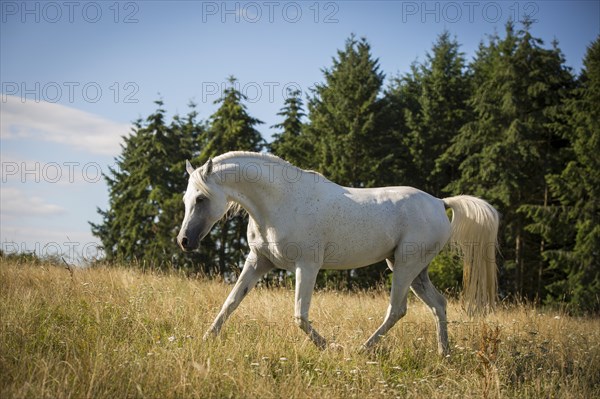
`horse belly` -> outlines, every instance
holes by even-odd
[[[401,222],[396,215],[392,217],[377,217],[381,215],[374,215],[369,219],[348,219],[344,218],[338,223],[333,224],[334,228],[330,229],[325,240],[323,260],[323,268],[343,270],[363,267],[383,260],[392,256],[402,233]]]
[[[326,244],[323,257],[324,259],[322,268],[327,269],[335,269],[339,270],[359,268],[373,264],[393,256],[394,250],[397,244],[396,240],[392,240],[388,237],[377,237],[380,239],[366,240],[360,243],[351,241],[331,241]]]

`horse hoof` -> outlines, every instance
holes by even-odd
[[[372,345],[368,345],[364,344],[362,345],[361,345],[358,351],[358,353],[363,355],[365,354],[369,354],[373,352],[373,347]]]
[[[334,344],[333,342],[329,344],[329,350],[334,351],[340,352],[344,350],[345,348],[341,344],[335,343]]]
[[[214,331],[210,330],[203,335],[203,341],[208,341],[217,336],[217,335]]]

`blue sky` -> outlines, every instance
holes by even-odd
[[[100,221],[95,207],[106,208],[108,191],[100,175],[120,152],[121,136],[128,133],[132,120],[146,116],[156,108],[154,101],[162,98],[169,115],[187,113],[189,101],[197,102],[200,118],[206,119],[216,110],[215,102],[230,75],[237,77],[240,90],[250,98],[247,104],[250,114],[266,123],[258,128],[269,141],[287,87],[297,87],[307,94],[313,83],[322,81],[322,68],[326,68],[351,33],[366,37],[387,79],[407,71],[412,62],[423,59],[438,35],[446,28],[455,36],[470,61],[480,41],[496,32],[503,35],[505,21],[531,15],[536,22],[531,31],[548,45],[556,38],[568,65],[578,72],[587,47],[600,32],[600,9],[598,1],[547,1],[541,2],[491,1],[426,2],[400,1],[257,1],[253,2],[191,1],[76,1],[72,2],[2,1],[0,35],[0,113],[2,170],[0,220],[0,241],[4,251],[35,251],[39,254],[61,254],[74,263],[83,250],[88,257],[97,254],[87,221]]]

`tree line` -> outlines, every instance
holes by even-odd
[[[441,198],[459,194],[472,194],[486,199],[501,212],[499,272],[501,295],[551,304],[566,304],[569,310],[600,312],[600,36],[589,45],[579,76],[568,67],[556,40],[548,46],[530,33],[531,22],[526,20],[518,26],[507,22],[503,35],[494,35],[481,42],[472,62],[467,60],[456,39],[447,31],[440,34],[422,62],[414,62],[409,71],[387,79],[365,38],[350,37],[333,58],[332,66],[323,69],[323,81],[315,85],[305,97],[298,90],[287,94],[272,141],[268,144],[257,129],[263,122],[249,115],[244,95],[236,89],[234,76],[218,101],[218,110],[205,121],[198,119],[197,106],[191,102],[188,114],[167,120],[162,100],[152,114],[135,122],[133,130],[124,139],[115,167],[105,177],[109,191],[109,207],[97,210],[103,219],[97,224],[91,223],[92,233],[101,240],[108,262],[125,262],[148,268],[180,268],[209,275],[232,276],[240,269],[247,251],[245,236],[247,217],[240,215],[219,222],[197,252],[188,254],[178,249],[175,238],[183,217],[182,194],[187,186],[185,159],[199,166],[209,158],[231,150],[269,151],[301,167],[318,171],[339,184],[354,187],[398,185],[414,186]],[[385,265],[344,272],[321,272],[319,284],[362,288],[384,283],[387,277]],[[433,280],[443,291],[460,287],[461,267],[451,252],[442,252],[429,268]]]

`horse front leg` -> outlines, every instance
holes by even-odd
[[[220,312],[209,329],[205,334],[203,339],[206,340],[211,335],[217,336],[220,331],[223,324],[238,306],[242,300],[258,281],[264,275],[274,268],[273,264],[265,257],[251,252],[248,256],[242,271],[235,285],[224,303]]]
[[[311,340],[318,348],[322,350],[326,348],[326,341],[312,326],[309,320],[309,309],[318,271],[318,268],[313,265],[307,264],[298,264],[296,268],[295,306],[295,320],[297,325],[308,335]]]

